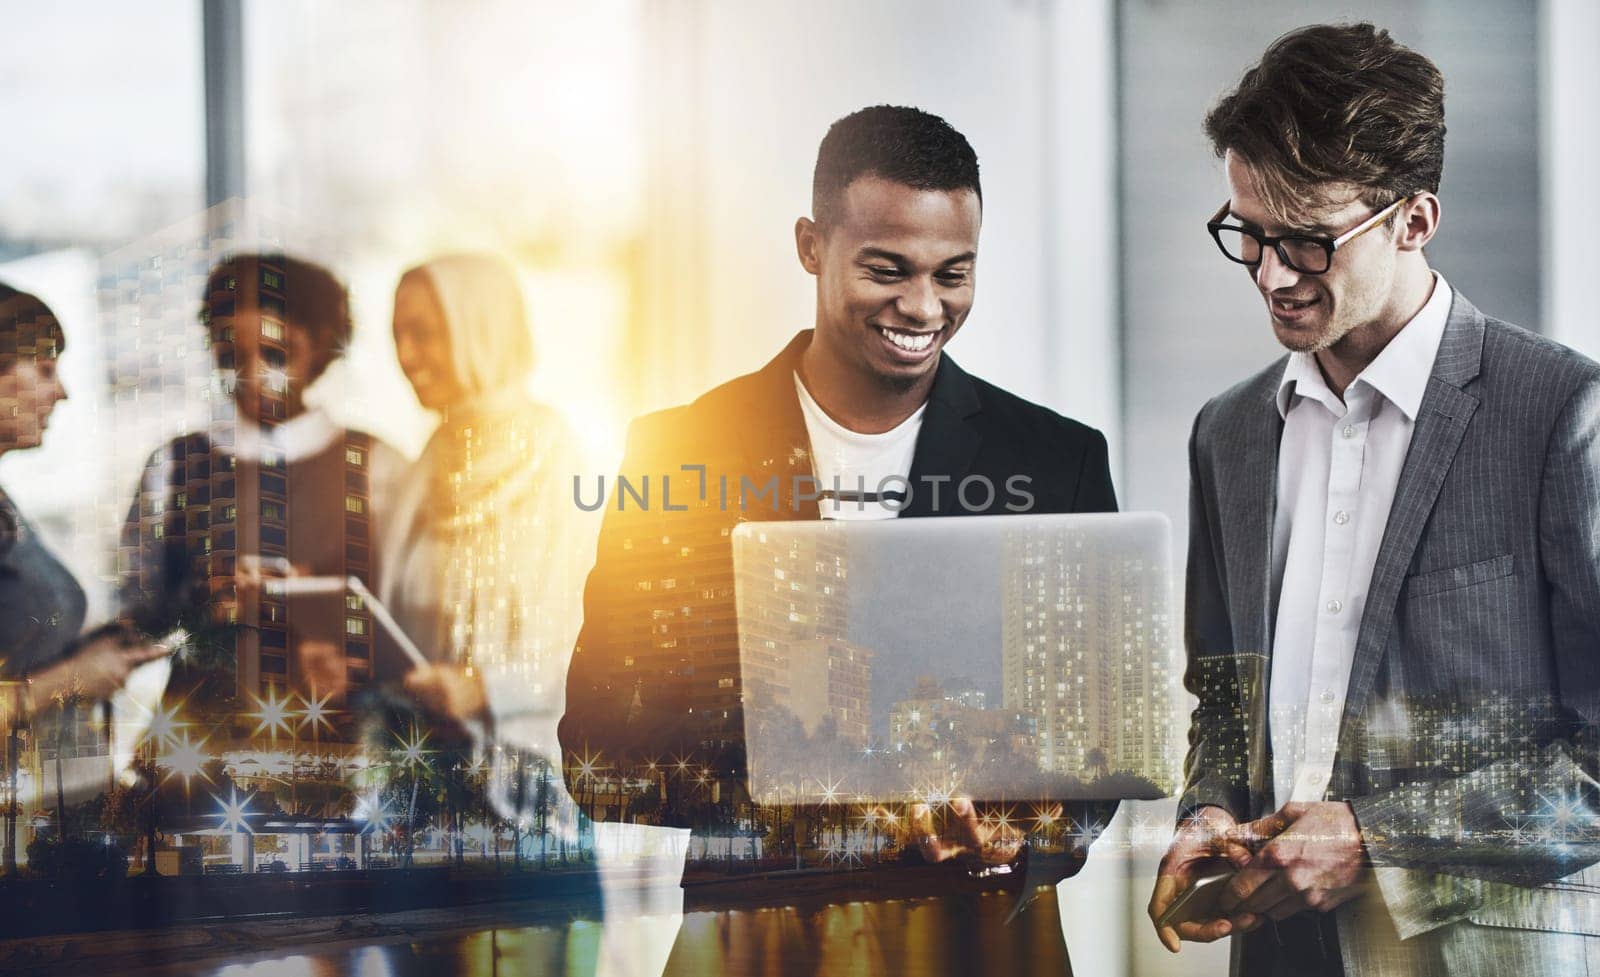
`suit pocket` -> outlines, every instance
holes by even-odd
[[[1553,933],[1570,933],[1593,937],[1600,936],[1600,890],[1595,887],[1595,870],[1591,867],[1564,879],[1538,887],[1521,887],[1504,883],[1484,883],[1482,904],[1473,909],[1465,918],[1482,926]]]
[[[1405,585],[1407,596],[1413,598],[1436,594],[1472,586],[1512,575],[1516,569],[1513,554],[1504,554],[1494,558],[1414,575],[1408,578]]]

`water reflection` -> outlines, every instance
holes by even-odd
[[[1053,892],[1045,895],[1026,914],[1007,925],[1015,897],[997,892],[941,896],[936,898],[851,903],[810,910],[789,907],[742,912],[689,914],[667,970],[668,977],[709,974],[790,977],[873,977],[890,974],[929,977],[982,974],[1061,976],[1069,971]]]
[[[503,977],[587,977],[595,972],[600,932],[598,923],[580,922],[565,926],[521,927],[422,937],[413,940],[358,946],[344,945],[281,956],[269,956],[245,962],[177,964],[135,971],[141,977]]]
[[[937,898],[859,902],[808,909],[792,907],[687,914],[667,970],[668,977],[874,977],[891,974],[913,977],[969,977],[974,974],[1063,976],[1068,970],[1054,894],[1047,891],[1030,911],[1006,925],[1013,900],[1001,893],[941,896]],[[501,977],[585,977],[594,973],[601,931],[597,923],[580,922],[565,926],[505,927],[360,946],[342,946],[244,962],[159,968],[163,977]]]

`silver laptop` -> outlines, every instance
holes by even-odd
[[[934,801],[960,795],[982,800],[1150,799],[1174,793],[1182,752],[1177,736],[1179,699],[1169,522],[1161,514],[1019,515],[926,519],[744,523],[732,535],[749,787],[757,804]]]

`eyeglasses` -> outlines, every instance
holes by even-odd
[[[1268,236],[1241,226],[1223,223],[1231,205],[1231,200],[1224,203],[1206,225],[1223,254],[1231,261],[1249,266],[1259,265],[1265,248],[1271,247],[1284,265],[1302,274],[1319,275],[1328,271],[1336,250],[1378,225],[1410,197],[1399,198],[1345,233],[1333,238],[1299,234]]]

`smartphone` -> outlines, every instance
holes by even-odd
[[[1180,923],[1205,921],[1216,918],[1216,905],[1226,887],[1225,883],[1236,873],[1231,870],[1226,870],[1197,878],[1167,909],[1157,921],[1159,927],[1175,926]]]

